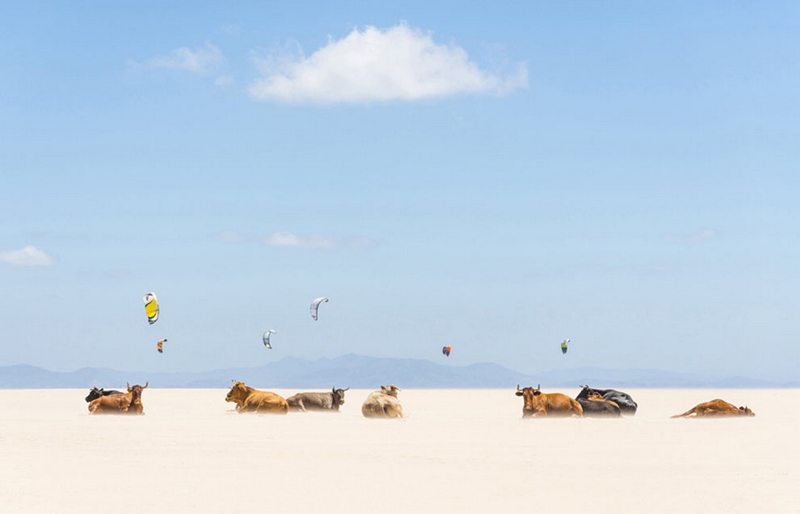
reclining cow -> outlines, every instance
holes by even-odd
[[[583,409],[580,403],[566,395],[559,393],[550,393],[546,394],[541,392],[539,384],[536,388],[528,387],[521,389],[518,384],[516,394],[518,396],[522,396],[524,400],[523,411],[523,417],[568,416],[572,416],[583,417]]]
[[[120,391],[114,390],[109,390],[107,391],[102,388],[93,387],[90,391],[85,400],[88,403],[102,396],[105,396],[117,394],[125,394]]]
[[[588,398],[578,398],[576,399],[583,409],[583,413],[584,417],[621,417],[621,412],[617,403],[612,401],[604,400],[602,396],[598,393],[594,392],[589,394]]]
[[[699,404],[688,411],[682,414],[671,416],[672,418],[689,417],[711,417],[734,416],[756,416],[747,406],[739,407],[719,399]]]
[[[266,391],[262,391],[246,386],[243,382],[232,381],[234,385],[226,396],[226,402],[232,402],[236,403],[236,409],[239,413],[248,412],[279,414],[285,414],[289,411],[289,406],[286,400],[282,397],[274,393]]]
[[[611,389],[593,389],[586,385],[581,385],[582,391],[576,396],[576,400],[583,399],[588,399],[590,393],[595,392],[602,396],[604,400],[616,402],[622,414],[627,414],[634,415],[638,407],[637,403],[633,400],[631,396],[626,393]]]
[[[296,394],[286,399],[290,409],[303,412],[310,411],[339,411],[340,406],[344,404],[345,391],[349,390],[349,387],[345,389],[332,388],[331,392],[322,393],[314,392],[305,392]]]
[[[397,393],[401,390],[394,385],[381,386],[381,390],[371,392],[362,405],[362,416],[369,418],[403,418],[402,406],[397,398]]]
[[[143,389],[148,387],[149,383],[148,381],[145,386],[136,385],[132,386],[126,383],[128,392],[124,393],[104,396],[97,398],[89,403],[88,409],[91,414],[116,414],[120,413],[137,414],[144,414],[141,399]]]

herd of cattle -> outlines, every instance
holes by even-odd
[[[582,384],[581,390],[574,399],[562,393],[542,393],[539,386],[521,388],[517,385],[516,395],[523,398],[523,417],[617,417],[636,414],[638,405],[629,394],[612,389],[594,389]],[[225,401],[235,403],[235,409],[240,413],[248,412],[259,413],[285,414],[292,410],[303,412],[312,411],[337,411],[344,402],[345,392],[350,388],[342,389],[332,388],[331,392],[302,392],[286,398],[272,392],[258,390],[233,380],[233,386],[226,396]],[[149,386],[149,382],[143,386],[127,384],[127,392],[92,388],[86,400],[90,414],[120,413],[143,414],[142,391]],[[362,404],[361,413],[368,418],[403,418],[403,410],[398,398],[399,388],[390,384],[370,393]],[[698,405],[686,412],[672,417],[755,416],[748,407],[737,407],[718,398]]]

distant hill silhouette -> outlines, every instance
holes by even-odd
[[[0,388],[9,389],[119,387],[127,382],[132,384],[149,382],[151,386],[170,388],[227,388],[234,379],[255,387],[325,389],[332,387],[376,388],[380,385],[393,383],[402,388],[515,388],[518,383],[523,386],[541,384],[543,389],[560,388],[576,388],[583,383],[597,387],[714,387],[725,388],[800,387],[800,382],[779,383],[745,377],[709,378],[698,375],[657,370],[627,369],[580,368],[524,374],[493,363],[482,363],[463,366],[452,366],[419,359],[379,358],[350,354],[336,358],[311,360],[289,357],[263,366],[247,368],[232,368],[198,372],[178,372],[174,373],[112,370],[107,368],[84,368],[71,372],[55,372],[28,365],[0,366]]]

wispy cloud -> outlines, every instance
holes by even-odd
[[[339,236],[323,234],[300,235],[285,231],[277,231],[264,236],[247,236],[234,231],[226,231],[216,236],[218,240],[228,243],[257,242],[271,247],[282,248],[293,248],[317,250],[345,248],[356,249],[365,249],[381,245],[384,241],[365,236]]]
[[[187,47],[182,47],[172,50],[170,53],[153,57],[142,62],[141,65],[150,68],[179,70],[197,74],[208,74],[212,73],[216,70],[224,63],[225,59],[221,50],[210,42],[206,41],[202,47],[191,49]]]
[[[233,231],[225,231],[217,235],[217,239],[224,242],[229,243],[237,243],[242,242],[246,240],[245,236],[237,232]]]
[[[356,29],[340,40],[331,39],[327,45],[306,58],[300,49],[295,56],[280,55],[255,59],[262,76],[251,84],[249,92],[254,99],[291,102],[330,103],[353,103],[398,100],[414,100],[464,94],[503,94],[528,85],[527,70],[524,64],[519,65],[516,71],[504,77],[482,70],[470,60],[465,50],[455,45],[436,44],[429,34],[401,24],[387,29],[367,27],[362,31]]]
[[[221,87],[226,87],[232,85],[234,82],[234,78],[230,75],[221,75],[214,80],[214,85]]]
[[[241,29],[239,25],[233,24],[228,24],[221,26],[217,31],[228,36],[239,36],[241,33]]]
[[[310,249],[354,248],[366,248],[381,245],[380,241],[364,236],[359,236],[341,237],[322,234],[302,235],[297,235],[290,232],[281,231],[272,233],[265,238],[263,242],[269,246],[276,247],[284,247]]]
[[[43,250],[38,249],[33,246],[27,246],[19,250],[6,250],[0,251],[0,263],[8,264],[17,267],[45,267],[57,264],[57,259]]]
[[[716,231],[712,229],[705,229],[696,234],[688,235],[673,234],[665,236],[666,241],[674,243],[687,244],[698,244],[716,238]]]

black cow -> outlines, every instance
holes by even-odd
[[[295,410],[304,412],[309,411],[338,411],[340,406],[344,404],[345,391],[349,390],[349,387],[345,389],[332,388],[332,392],[322,393],[310,392],[298,393],[286,399],[291,410]]]
[[[593,389],[586,385],[581,385],[582,391],[576,396],[576,400],[588,400],[591,393],[596,393],[600,395],[604,401],[612,401],[617,404],[622,414],[634,415],[638,407],[637,403],[633,400],[631,396],[626,393],[611,389]]]
[[[87,403],[92,401],[102,396],[105,396],[117,394],[124,394],[123,392],[115,390],[109,390],[107,391],[102,388],[98,388],[94,387],[90,391],[89,395],[84,399]]]
[[[600,394],[595,392],[589,394],[588,398],[578,398],[577,402],[582,406],[584,417],[621,417],[621,412],[619,407],[615,402],[604,400]]]

